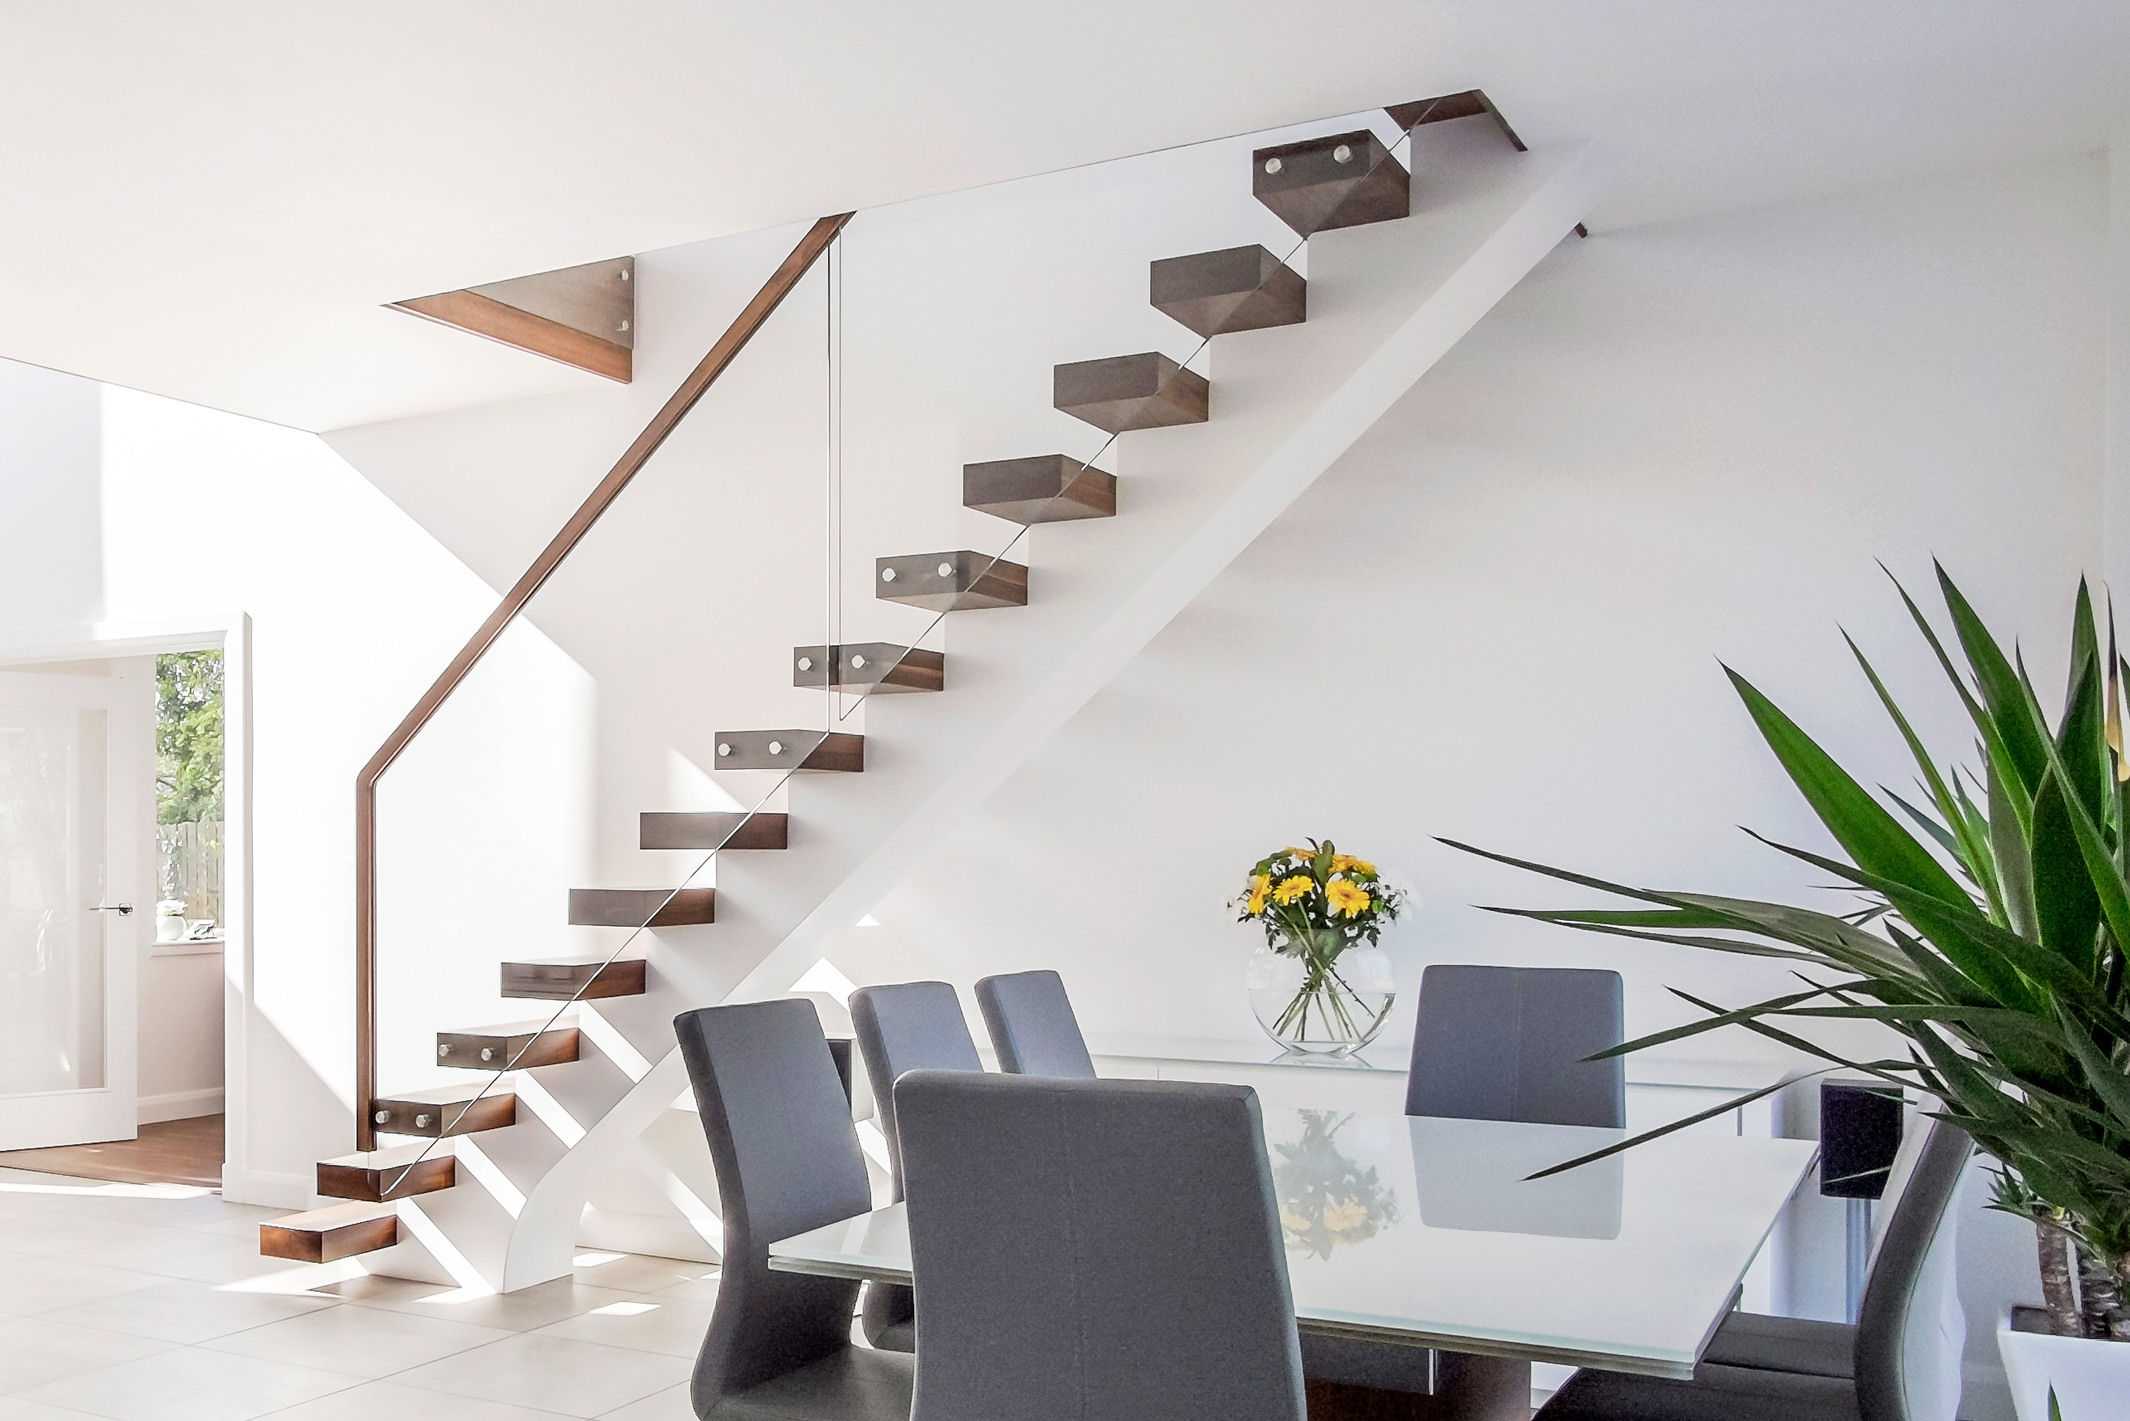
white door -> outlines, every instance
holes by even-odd
[[[152,687],[136,662],[110,662],[114,674],[84,676],[0,671],[0,1150],[133,1138],[137,1132],[136,1077],[138,960],[156,897],[141,842],[153,813],[149,710]]]

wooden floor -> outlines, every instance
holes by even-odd
[[[224,1116],[217,1114],[141,1126],[136,1140],[17,1151],[0,1151],[0,1168],[24,1169],[77,1177],[138,1183],[167,1182],[219,1188],[224,1150]]]

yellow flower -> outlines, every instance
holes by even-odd
[[[1335,855],[1332,866],[1334,872],[1357,871],[1368,874],[1375,874],[1377,870],[1373,864],[1350,855],[1340,854]]]
[[[1302,847],[1289,846],[1283,850],[1285,854],[1306,862],[1312,860],[1315,856],[1314,850]]]
[[[1369,1223],[1367,1207],[1358,1200],[1347,1199],[1334,1202],[1326,1207],[1323,1214],[1323,1226],[1334,1235],[1348,1235],[1361,1230]]]
[[[1306,875],[1296,874],[1281,881],[1273,891],[1273,898],[1282,905],[1290,904],[1314,891],[1316,887],[1314,880]]]
[[[1357,885],[1342,879],[1334,879],[1327,886],[1326,892],[1331,912],[1351,918],[1357,916],[1371,906],[1371,899],[1367,892]]]
[[[1253,916],[1261,914],[1265,909],[1267,897],[1271,889],[1271,877],[1265,873],[1253,877],[1251,890],[1246,905],[1246,911]]]

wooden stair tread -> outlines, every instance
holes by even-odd
[[[782,850],[788,847],[788,814],[780,812],[674,812],[652,811],[639,815],[639,846],[644,849],[727,850]]]
[[[551,1025],[541,1020],[437,1033],[437,1063],[442,1066],[489,1071],[530,1068],[576,1061],[580,1057],[581,1035],[574,1022],[564,1019]]]
[[[1057,454],[966,464],[963,470],[963,506],[1023,525],[1111,517],[1116,513],[1116,476],[1068,455]]]
[[[940,652],[888,643],[871,642],[797,647],[793,651],[794,686],[804,688],[861,688],[870,694],[936,692],[944,689],[944,655]]]
[[[1210,389],[1207,379],[1157,351],[1061,364],[1053,368],[1054,407],[1111,433],[1204,422],[1209,416]]]
[[[396,1205],[352,1202],[295,1213],[260,1224],[260,1252],[264,1256],[318,1264],[390,1247],[401,1241],[401,1226]]]
[[[1202,337],[1300,323],[1306,319],[1306,280],[1260,244],[1157,260],[1149,265],[1149,303]]]
[[[501,995],[507,998],[551,1000],[592,999],[642,995],[646,988],[646,963],[644,958],[621,958],[610,961],[594,954],[559,958],[515,961],[501,964]]]
[[[1262,149],[1253,152],[1253,196],[1305,239],[1322,231],[1402,218],[1410,214],[1410,187],[1408,171],[1390,154],[1371,130],[1363,129]]]
[[[752,769],[863,772],[864,737],[858,734],[803,729],[751,731],[718,731],[714,737],[716,755],[715,768],[722,770]]]
[[[376,1203],[438,1191],[455,1186],[455,1157],[428,1144],[411,1144],[322,1160],[316,1165],[316,1192],[325,1196]]]
[[[1026,606],[1028,591],[1028,569],[1023,565],[970,550],[951,551],[880,558],[876,560],[876,593],[881,599],[934,611],[956,611]]]
[[[1528,151],[1527,146],[1505,118],[1483,91],[1475,89],[1454,94],[1389,106],[1384,111],[1401,130],[1411,130],[1420,124],[1483,116],[1491,118],[1517,151]]]
[[[516,1096],[507,1090],[482,1094],[486,1082],[436,1088],[372,1100],[371,1121],[379,1133],[439,1138],[507,1127],[516,1122]]]
[[[715,923],[715,892],[714,888],[647,889],[570,889],[568,903],[568,922],[572,925],[638,928],[647,926],[655,928]]]

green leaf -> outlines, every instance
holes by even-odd
[[[2030,799],[2046,766],[2049,737],[2030,696],[2004,652],[1941,565],[1933,564],[1940,588],[1981,695],[2022,784]]]
[[[1995,721],[1977,700],[1947,652],[1934,627],[1902,584],[1887,569],[1887,573],[1917,627],[1931,649],[1974,724],[1983,743],[1985,764],[2004,777],[2006,803],[2023,834],[2031,816],[2030,797],[2018,783],[2014,758]]]
[[[1769,846],[1863,886],[1885,893],[1906,919],[1962,973],[2000,1005],[2033,1010],[2038,1004],[2033,989],[2020,974],[2047,974],[2073,988],[2082,982],[2059,958],[1990,921],[1961,893],[1955,902],[1913,890],[1906,885],[1806,850],[1754,835]]]
[[[1536,1172],[1526,1177],[1526,1182],[1539,1180],[1599,1161],[1651,1141],[1733,1111],[1795,1083],[1791,1081],[1784,1081],[1740,1096],[1692,1115],[1624,1140],[1607,1147]],[[1823,1074],[1827,1072],[1815,1072],[1811,1075]],[[1797,1079],[1811,1079],[1809,1075]]]
[[[2095,967],[2096,936],[2101,920],[2101,903],[2092,878],[2082,860],[2063,780],[2052,773],[2046,777],[2035,801],[2032,850],[2033,904],[2039,940],[2090,981]]]
[[[1992,916],[2001,922],[2007,920],[2004,906],[1997,896],[1991,877],[1981,868],[1989,859],[1988,847],[1980,840],[1969,841],[1969,828],[1952,793],[1921,740],[1863,651],[1845,631],[1843,636],[1885,710],[1904,740],[1942,817],[1958,845],[1948,850],[1969,868],[1970,875],[1984,889]]]
[[[1710,1018],[1655,1033],[1598,1052],[1585,1059],[1593,1061],[1622,1056],[1641,1050],[1687,1038],[1770,1014],[1788,1012],[1802,1003],[1829,995],[1835,988],[1819,987],[1809,991],[1766,1000],[1747,1007],[1725,1011],[1718,1008]]]
[[[1726,672],[1773,752],[1823,824],[1856,864],[1873,873],[1941,899],[1963,899],[1966,894],[1932,854],[1911,835],[1792,720],[1746,680],[1726,667]]]
[[[1986,770],[1990,841],[2011,929],[2023,937],[2038,938],[2037,916],[2032,884],[2032,865],[2027,836],[2032,830],[2034,810],[2030,798],[2022,815],[2013,809],[2010,798],[2014,783],[2010,771],[1992,759]]]
[[[2130,1077],[2094,1044],[2086,1028],[2069,1013],[2058,1008],[2065,1041],[2087,1079],[2110,1113],[2126,1128],[2130,1128]]]

